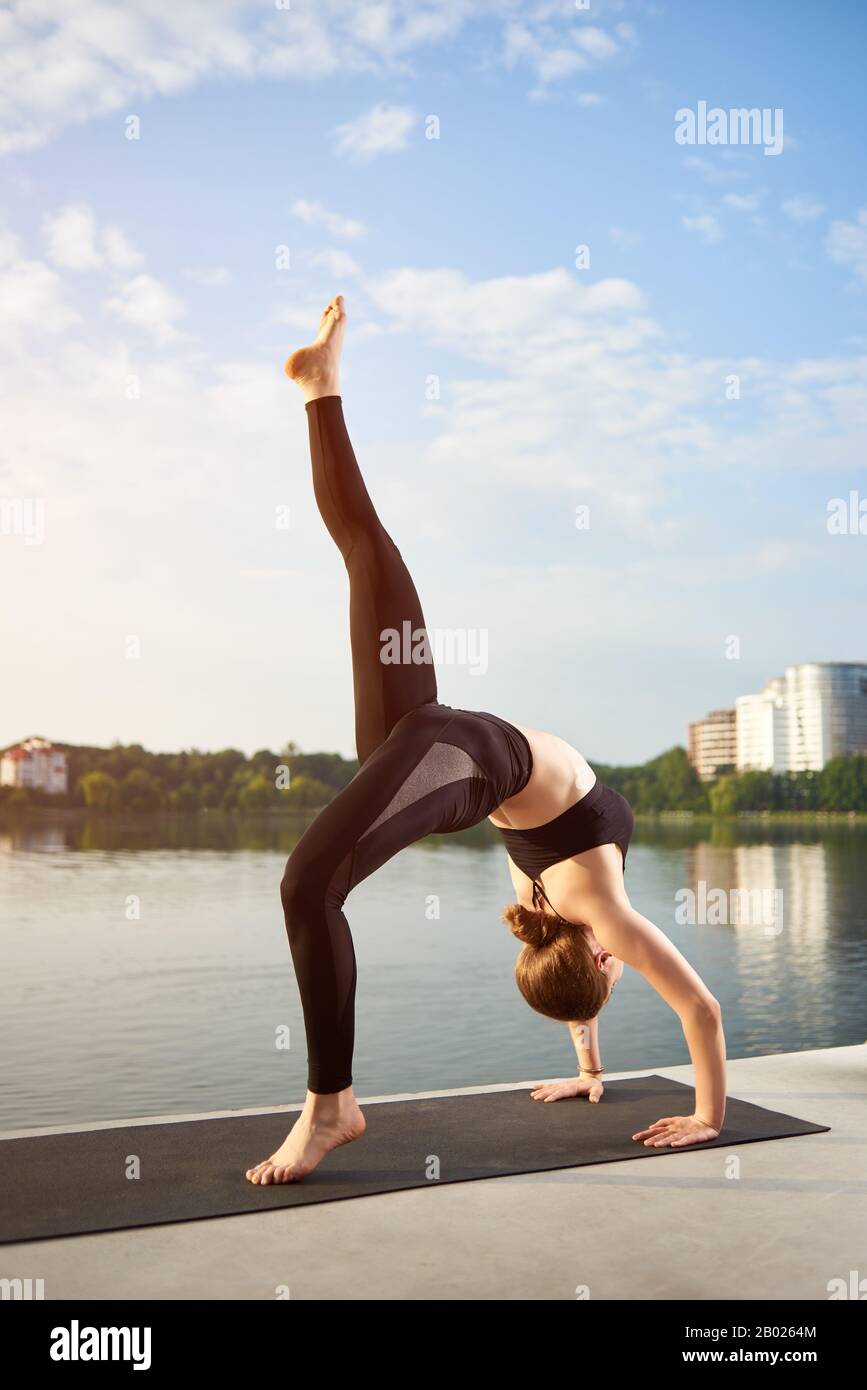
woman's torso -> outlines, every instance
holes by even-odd
[[[603,882],[611,882],[612,872],[620,878],[632,824],[629,804],[598,782],[595,772],[577,750],[557,736],[515,725],[528,741],[532,757],[532,773],[521,791],[498,807],[488,818],[499,830],[509,832],[538,831],[524,843],[519,835],[505,835],[509,868],[518,901],[525,907],[556,910],[555,903],[574,903]],[[594,818],[600,814],[599,800],[610,809],[614,801],[611,835],[619,835],[620,844],[610,843],[607,831]]]
[[[532,772],[525,786],[517,795],[501,803],[488,818],[498,829],[525,829],[545,824],[554,819],[582,798],[595,784],[597,777],[584,757],[563,739],[545,732],[514,725],[527,738],[532,756]]]

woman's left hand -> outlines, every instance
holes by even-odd
[[[720,1131],[712,1127],[696,1115],[663,1118],[645,1130],[633,1135],[633,1140],[639,1141],[643,1140],[646,1147],[680,1147],[709,1141],[718,1137]]]

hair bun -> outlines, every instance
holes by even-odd
[[[550,944],[560,934],[562,927],[560,920],[552,914],[534,909],[527,909],[516,902],[507,906],[502,915],[502,921],[510,926],[512,933],[526,945],[537,948]]]

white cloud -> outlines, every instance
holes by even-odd
[[[96,247],[96,219],[91,209],[84,205],[68,205],[58,213],[45,219],[44,227],[48,256],[56,265],[75,270],[92,270],[101,267],[102,258]]]
[[[858,279],[867,285],[867,208],[861,208],[857,214],[857,219],[854,223],[838,220],[832,221],[825,243],[827,253],[835,262],[847,266]]]
[[[525,12],[520,22],[510,18],[504,25],[500,60],[508,70],[522,64],[527,65],[535,75],[537,84],[530,94],[535,98],[545,98],[549,87],[614,57],[621,52],[621,43],[608,32],[596,26],[575,25],[569,22],[568,10],[564,7],[558,14],[554,6],[542,4]],[[622,25],[617,28],[618,36],[623,42],[634,43],[636,36],[632,26]],[[602,99],[595,93],[588,93],[577,99],[581,105],[596,105]]]
[[[620,51],[620,47],[614,39],[604,31],[597,27],[590,26],[578,30],[575,34],[575,41],[580,48],[594,59],[601,60],[611,58]]]
[[[722,240],[724,235],[719,222],[715,215],[706,213],[694,216],[683,216],[681,220],[683,225],[687,230],[699,233],[708,244],[715,244]]]
[[[723,203],[739,211],[755,211],[759,206],[762,200],[763,194],[757,193],[741,195],[730,193],[723,196]]]
[[[167,343],[178,336],[176,322],[185,312],[184,306],[170,290],[150,275],[142,273],[120,285],[116,293],[104,301],[104,306],[108,312],[118,319],[150,333],[158,342]]]
[[[291,207],[291,214],[308,225],[323,226],[332,236],[353,240],[364,236],[367,230],[364,224],[358,220],[331,211],[318,202],[298,198]]]
[[[53,335],[60,334],[79,319],[77,311],[66,302],[60,276],[41,261],[10,258],[0,271],[0,330],[2,346],[15,347],[21,332],[30,330]],[[7,243],[6,253],[14,252],[14,243]]]
[[[818,219],[824,211],[824,205],[812,196],[808,194],[802,194],[783,201],[781,207],[786,216],[799,223],[807,223]]]
[[[11,264],[18,259],[20,244],[18,238],[4,225],[0,222],[0,267]]]
[[[85,203],[66,204],[57,213],[46,216],[43,225],[48,257],[56,266],[80,272],[99,270],[105,268],[126,273],[141,266],[143,258],[131,245],[120,229],[111,225],[99,230],[93,210]]]
[[[421,271],[407,267],[365,280],[364,289],[372,304],[390,319],[394,327],[428,336],[435,343],[448,344],[472,361],[495,367],[507,361],[536,375],[555,363],[559,372],[569,363],[577,370],[600,353],[625,351],[655,336],[656,326],[644,316],[645,301],[638,287],[623,279],[610,279],[586,285],[562,268],[528,276],[517,276],[473,282],[456,270],[444,269]]]
[[[312,254],[309,259],[309,264],[315,268],[324,270],[330,277],[337,279],[356,277],[361,273],[358,263],[345,251],[335,248],[324,248],[318,252]]]
[[[593,92],[583,92],[578,95],[576,99],[579,106],[586,107],[595,107],[600,105],[604,102],[604,98],[601,94]]]
[[[336,153],[357,162],[363,162],[381,154],[398,152],[407,146],[410,131],[418,119],[410,107],[379,103],[352,121],[339,125],[334,132]]]
[[[437,475],[447,496],[472,477],[473,490],[464,489],[460,522],[426,505],[425,524],[454,554],[487,529],[500,533],[500,546],[521,545],[519,518],[544,506],[549,540],[569,528],[575,501],[588,503],[609,547],[636,535],[655,552],[646,577],[666,572],[659,555],[673,553],[671,580],[687,555],[700,567],[707,557],[677,499],[683,478],[707,491],[725,475],[753,480],[776,469],[789,480],[797,467],[850,470],[867,444],[867,414],[863,406],[867,358],[787,364],[759,360],[725,361],[675,354],[659,326],[647,318],[641,290],[627,281],[603,281],[590,286],[561,270],[478,282],[448,269],[424,271],[407,267],[363,282],[364,291],[386,321],[422,348],[421,361],[435,363],[442,350],[483,367],[478,374],[455,368],[443,385],[443,401],[430,412],[439,425],[422,476]],[[757,516],[756,562],[748,567],[750,537],[740,536],[738,554],[718,558],[708,570],[708,584],[788,563],[789,552],[769,545],[767,528]],[[725,402],[725,380],[734,370],[749,387],[750,404]],[[641,642],[641,624],[633,613],[616,617]],[[542,558],[531,565],[529,593],[542,579]],[[552,629],[568,621],[558,603],[550,616]],[[641,585],[630,588],[632,602],[642,605]]]
[[[122,231],[114,225],[108,225],[103,230],[101,236],[101,243],[106,264],[113,270],[122,273],[127,273],[139,267],[143,262],[144,258],[130,243]]]
[[[84,203],[70,203],[43,218],[43,233],[49,258],[63,269],[75,272],[104,272],[113,289],[102,305],[112,317],[148,332],[160,343],[166,343],[178,336],[177,322],[185,313],[185,306],[166,286],[148,273],[129,274],[142,266],[143,257],[130,243],[122,230],[114,225],[100,226],[93,210]],[[228,272],[220,268],[197,267],[185,273],[204,284],[223,284],[229,279]],[[43,273],[39,280],[47,287],[49,282]]]
[[[559,47],[539,52],[534,61],[534,65],[537,77],[543,85],[564,79],[579,71],[585,70],[588,66],[586,58],[573,49]]]
[[[220,0],[209,6],[206,23],[197,8],[170,0],[153,0],[132,10],[108,6],[98,0],[68,0],[55,8],[39,3],[20,3],[3,14],[0,54],[0,152],[37,147],[67,125],[130,111],[137,100],[180,93],[201,82],[217,79],[249,80],[261,75],[298,80],[325,79],[340,70],[363,72],[397,62],[415,48],[438,41],[459,30],[470,7],[460,1],[444,6],[431,0],[385,5],[368,0],[347,6],[344,0],[294,0],[289,10],[251,0]]]
[[[638,40],[633,25],[617,24],[612,32],[578,23],[572,6],[547,2],[520,7],[512,0],[344,0],[292,0],[291,7],[279,10],[273,0],[213,0],[203,24],[198,7],[171,0],[150,0],[136,7],[109,6],[102,0],[69,0],[51,7],[42,0],[15,0],[0,13],[0,153],[36,148],[67,127],[95,119],[116,119],[118,140],[123,138],[121,119],[155,96],[170,97],[210,81],[253,81],[261,76],[298,82],[326,80],[343,73],[384,76],[394,71],[404,76],[415,53],[457,39],[473,20],[494,25],[496,55],[484,60],[512,66],[526,62],[541,87],[572,75],[582,64],[604,62]]]
[[[609,230],[609,234],[614,244],[624,249],[629,249],[637,246],[643,242],[643,234],[617,225],[612,225]]]

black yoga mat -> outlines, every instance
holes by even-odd
[[[337,1200],[418,1187],[677,1154],[691,1149],[648,1149],[630,1137],[665,1116],[692,1113],[694,1089],[656,1075],[607,1083],[603,1102],[592,1106],[584,1099],[545,1103],[531,1101],[529,1089],[379,1103],[364,1107],[368,1126],[362,1139],[331,1154],[320,1167],[299,1184],[253,1186],[243,1174],[278,1147],[295,1118],[287,1112],[122,1127],[0,1140],[0,1241],[8,1242],[175,1222]],[[811,1123],[736,1099],[728,1099],[725,1127],[717,1140],[690,1148],[721,1147],[827,1131],[829,1127]],[[137,1158],[139,1177],[126,1177]]]

